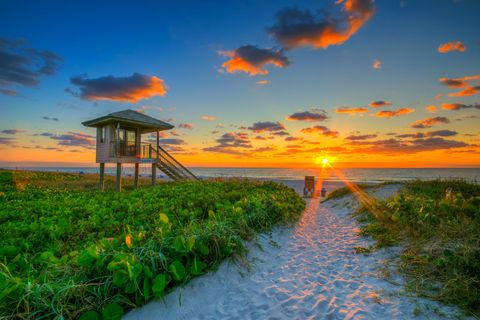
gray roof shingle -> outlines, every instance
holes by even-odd
[[[111,113],[105,116],[83,122],[81,123],[85,126],[92,127],[97,127],[102,126],[108,123],[114,122],[118,122],[133,125],[141,128],[142,132],[146,132],[166,130],[174,128],[174,126],[170,124],[160,120],[130,109],[127,109],[122,111]]]

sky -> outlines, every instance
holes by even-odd
[[[19,165],[78,166],[95,165],[95,129],[84,127],[81,122],[124,109],[132,109],[171,123],[176,128],[161,133],[161,144],[187,166],[231,167],[316,167],[325,156],[339,167],[480,167],[480,26],[479,22],[480,0],[418,0],[230,1],[39,1],[5,0],[0,3],[0,165]]]

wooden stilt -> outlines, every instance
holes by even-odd
[[[152,186],[156,186],[156,163],[152,163]]]
[[[116,182],[116,188],[117,192],[121,192],[122,186],[122,181],[121,183],[122,177],[122,173],[121,169],[122,165],[121,163],[117,163],[117,167]]]
[[[135,169],[134,186],[136,190],[138,187],[139,171],[139,163],[135,163]]]
[[[100,163],[99,174],[99,188],[101,192],[104,192],[104,175],[105,163]]]

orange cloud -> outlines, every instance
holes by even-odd
[[[429,105],[425,107],[426,110],[431,113],[435,113],[437,111],[437,107],[434,105]]]
[[[372,101],[369,105],[369,106],[374,108],[387,106],[391,106],[392,104],[391,102],[382,100],[377,100],[379,101]]]
[[[442,104],[442,108],[446,110],[457,111],[461,109],[479,109],[480,111],[480,104],[466,105],[467,104],[457,103],[454,103],[450,104]]]
[[[380,111],[372,115],[373,116],[384,118],[388,118],[397,117],[403,115],[409,114],[415,111],[414,109],[408,108],[401,108],[393,111],[389,110],[388,111],[384,110],[385,111]]]
[[[301,129],[301,132],[306,133],[318,133],[322,135],[331,137],[336,138],[340,132],[331,130],[328,128],[327,127],[318,125],[318,126],[311,127],[307,128]]]
[[[335,17],[333,13],[324,14],[329,18],[320,17],[308,10],[302,11],[295,8],[284,9],[277,14],[277,21],[275,25],[269,29],[272,36],[281,44],[286,48],[293,48],[307,46],[324,49],[333,45],[341,45],[356,33],[374,14],[374,5],[372,0],[340,0],[335,2],[339,5],[343,4],[343,11],[341,16]]]
[[[412,124],[411,123],[411,127],[416,128],[429,128],[439,123],[450,123],[450,121],[448,118],[444,117],[435,117],[431,118],[427,118],[422,120],[418,120]]]
[[[451,78],[443,77],[439,79],[439,82],[445,85],[450,88],[455,89],[464,89],[457,92],[447,94],[450,97],[461,97],[474,95],[480,93],[480,85],[472,86],[471,83],[476,80],[480,80],[480,75],[476,75],[472,76],[468,76],[461,78]]]
[[[259,80],[261,81],[257,81],[256,84],[261,85],[265,85],[269,84],[269,81],[267,80]]]
[[[222,69],[228,73],[244,72],[252,76],[259,75],[267,75],[269,72],[263,66],[270,64],[280,68],[287,67],[290,63],[289,59],[285,56],[281,50],[277,51],[270,49],[261,49],[252,45],[245,45],[235,50],[229,51],[223,51],[219,54],[231,58],[222,64]]]
[[[454,41],[446,43],[440,45],[438,48],[438,52],[441,53],[446,53],[454,51],[462,52],[466,51],[466,46],[460,41]]]
[[[167,89],[163,80],[154,76],[148,76],[137,73],[127,77],[119,77],[109,76],[91,79],[88,79],[83,76],[72,77],[70,80],[72,84],[79,87],[81,93],[76,93],[67,88],[66,91],[78,96],[82,99],[89,100],[108,100],[122,102],[137,102],[142,99],[148,99],[154,96],[165,96]]]
[[[201,118],[206,121],[212,121],[217,120],[217,117],[209,115],[203,115]]]
[[[381,64],[382,64],[380,60],[379,59],[375,59],[373,63],[373,68],[375,69],[379,69],[381,68]]]
[[[368,109],[364,107],[341,107],[336,109],[336,113],[341,114],[346,114],[350,115],[361,114],[368,112]]]

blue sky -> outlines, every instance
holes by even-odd
[[[29,87],[15,84],[8,87],[18,92],[17,96],[0,95],[0,129],[16,128],[33,133],[48,131],[58,133],[72,131],[92,134],[93,130],[82,127],[80,121],[127,108],[149,107],[147,114],[164,119],[175,118],[174,124],[191,123],[196,130],[183,132],[182,138],[199,150],[204,146],[213,143],[215,138],[211,133],[219,123],[235,129],[260,121],[280,121],[289,125],[292,131],[306,127],[304,122],[287,123],[284,118],[294,112],[320,107],[331,115],[327,125],[347,134],[356,131],[366,132],[374,129],[384,133],[392,130],[405,131],[411,122],[429,116],[423,106],[445,102],[478,103],[478,95],[437,101],[434,95],[451,92],[437,80],[441,77],[458,78],[480,74],[480,41],[478,18],[480,2],[473,0],[410,1],[376,0],[374,16],[361,29],[341,45],[334,45],[324,49],[315,49],[307,46],[285,51],[292,64],[283,68],[268,66],[269,74],[265,76],[253,76],[243,73],[218,72],[227,58],[218,54],[247,44],[278,50],[282,47],[266,32],[275,22],[277,12],[286,7],[295,7],[302,10],[339,10],[333,1],[194,1],[173,2],[139,1],[130,3],[85,1],[80,2],[50,1],[3,1],[0,5],[0,37],[8,39],[26,39],[30,48],[52,51],[63,59],[54,75],[41,76],[39,85]],[[107,76],[126,77],[134,73],[155,76],[166,82],[167,94],[133,103],[83,100],[64,91],[65,88],[78,89],[70,84],[70,77],[86,74],[90,79]],[[336,115],[335,109],[342,106],[366,106],[373,100],[391,100],[394,108],[409,107],[417,111],[402,117],[379,121],[375,117]],[[437,53],[438,46],[449,41],[460,41],[468,47],[465,52]],[[471,134],[478,133],[478,118],[449,125]],[[201,120],[201,115],[213,115],[219,119],[213,122]],[[371,68],[374,59],[380,59],[382,66],[379,70]],[[261,79],[269,80],[269,85],[261,86],[255,83]],[[56,117],[61,121],[42,120],[43,116]],[[25,131],[21,141],[28,144]],[[469,116],[479,111],[467,110]],[[46,139],[43,143],[54,143]]]

